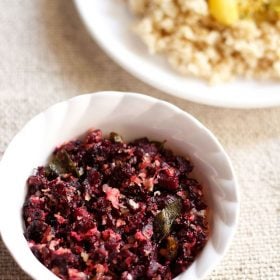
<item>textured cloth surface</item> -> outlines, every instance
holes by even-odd
[[[241,210],[238,230],[227,254],[207,279],[219,280],[224,279],[280,279],[280,112],[280,108],[253,110],[248,111],[213,108],[192,103],[167,95],[142,83],[123,70],[106,56],[90,37],[79,18],[72,1],[68,0],[0,0],[0,158],[11,139],[27,121],[39,112],[57,102],[83,93],[104,90],[116,90],[140,92],[169,101],[195,116],[214,132],[224,146],[232,160],[239,180],[241,193]],[[0,240],[0,280],[29,279],[15,263]]]

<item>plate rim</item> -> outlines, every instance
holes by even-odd
[[[274,98],[257,98],[252,100],[240,101],[237,99],[223,99],[215,97],[213,98],[209,92],[209,97],[205,96],[202,98],[191,91],[187,91],[181,92],[174,90],[174,86],[169,87],[165,84],[160,83],[141,71],[136,67],[131,66],[127,61],[129,61],[127,57],[123,58],[118,54],[119,50],[117,52],[106,43],[106,39],[103,39],[99,30],[90,23],[88,11],[89,2],[86,0],[73,0],[74,5],[75,5],[81,20],[82,20],[88,31],[91,36],[102,50],[106,53],[108,57],[114,61],[126,71],[144,83],[145,83],[169,95],[177,97],[182,99],[200,104],[216,107],[224,108],[243,109],[250,109],[267,108],[280,106],[280,83],[277,87],[277,90],[279,86],[279,95],[275,95]],[[120,44],[123,52],[127,52],[127,54],[133,54],[124,48],[124,44]],[[94,5],[94,1],[90,1],[90,5]],[[133,58],[139,59],[136,55]]]

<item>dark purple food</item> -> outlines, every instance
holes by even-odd
[[[164,148],[162,143],[143,138],[127,144],[117,133],[111,133],[109,138],[103,138],[101,130],[90,130],[82,140],[70,141],[57,148],[47,166],[37,168],[35,175],[29,177],[27,182],[28,190],[23,209],[23,216],[25,224],[25,236],[33,253],[45,266],[62,279],[81,280],[138,279],[169,280],[182,272],[192,263],[207,241],[208,233],[206,206],[203,199],[202,186],[189,175],[193,168],[189,160],[173,154],[170,150]]]

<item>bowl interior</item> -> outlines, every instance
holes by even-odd
[[[112,131],[118,132],[128,141],[141,137],[146,136],[154,140],[167,140],[167,146],[177,153],[181,155],[190,157],[195,167],[195,175],[203,185],[210,211],[210,225],[211,231],[210,238],[202,252],[188,270],[180,275],[177,279],[200,279],[220,259],[227,247],[235,228],[238,209],[238,198],[235,179],[229,160],[220,145],[210,132],[192,117],[174,106],[162,101],[146,96],[127,93],[106,92],[97,94],[79,96],[68,101],[57,104],[34,118],[21,130],[8,147],[0,166],[0,181],[2,186],[7,186],[1,188],[1,230],[3,239],[20,266],[35,279],[59,279],[39,263],[31,252],[23,235],[23,230],[21,210],[25,198],[26,180],[37,166],[44,165],[55,147],[66,141],[77,138],[90,128],[100,128],[106,134]]]

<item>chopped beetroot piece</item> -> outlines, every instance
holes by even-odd
[[[179,186],[179,179],[177,175],[175,174],[173,174],[171,175],[166,172],[160,172],[158,180],[158,183],[160,187],[167,190],[174,191],[178,190]]]
[[[44,235],[48,228],[48,225],[45,223],[39,220],[34,220],[27,226],[26,233],[26,237],[28,240],[32,240],[38,243],[40,243],[44,236]]]
[[[45,167],[38,167],[36,173],[28,178],[27,183],[28,190],[23,209],[23,217],[25,225],[25,236],[34,255],[49,269],[61,279],[72,280],[136,280],[145,279],[170,280],[185,270],[194,260],[197,254],[203,249],[208,237],[207,215],[202,186],[190,176],[193,166],[189,160],[177,155],[164,148],[164,142],[151,141],[145,137],[126,144],[120,135],[112,132],[108,139],[103,137],[101,130],[90,130],[82,140],[70,141],[55,149],[52,161]]]

